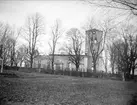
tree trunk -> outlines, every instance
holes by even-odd
[[[33,66],[33,55],[31,55],[30,62],[30,68],[34,67]]]
[[[107,67],[107,65],[105,65],[105,69],[106,73],[108,72]]]
[[[108,70],[107,67],[108,61],[107,63],[107,58],[105,58],[105,70],[107,74]]]
[[[134,70],[136,69],[132,69],[132,77],[134,80]]]
[[[52,69],[54,69],[53,60],[51,63],[52,74],[54,70]]]
[[[13,65],[13,63],[11,59],[11,68]]]
[[[96,72],[96,63],[93,64],[94,72],[95,74]]]
[[[53,43],[53,47],[52,56],[52,66],[51,64],[52,68],[52,73],[55,74],[54,65],[54,59],[55,47],[55,43]]]
[[[23,61],[20,62],[20,67],[22,67],[22,63]]]
[[[79,70],[78,72],[79,68],[79,64],[77,64],[76,67],[77,76],[79,76]]]
[[[133,67],[132,70],[132,79],[134,79],[134,73],[135,67]]]
[[[32,68],[33,64],[33,62],[31,60],[30,68]]]
[[[122,81],[123,81],[127,80],[125,78],[125,72],[122,72]]]
[[[78,67],[76,67],[76,71],[78,71]]]
[[[54,62],[52,62],[52,73],[54,74],[55,73],[54,68]]]
[[[129,76],[131,74],[132,66],[132,64],[130,64],[128,70]]]
[[[16,68],[18,65],[18,63],[15,63]]]
[[[114,64],[112,67],[112,74],[114,74]]]
[[[13,56],[11,54],[11,61],[10,59],[11,66],[12,68],[13,64]]]
[[[52,73],[54,74],[55,73],[54,68],[54,54],[52,57]]]

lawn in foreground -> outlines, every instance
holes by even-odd
[[[14,78],[2,77],[1,75],[0,80],[0,99],[5,100],[6,105],[51,105],[49,104],[56,105],[126,105],[127,103],[131,98],[131,94],[135,93],[137,88],[137,84],[132,82],[126,82],[111,80],[100,79],[90,78],[85,78],[73,77],[57,75],[40,74],[36,73],[26,73],[14,71],[14,72],[18,77]]]

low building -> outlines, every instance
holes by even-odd
[[[69,55],[63,54],[55,54],[54,57],[54,69],[57,70],[75,70],[75,65],[71,62],[69,60]],[[47,55],[40,55],[38,56],[34,59],[33,68],[38,68],[51,69],[51,61],[52,55],[51,54],[49,55],[45,56]],[[80,63],[79,70],[80,71],[85,71],[84,59],[85,55],[81,55],[83,56],[83,58]]]
[[[43,68],[47,69],[50,64],[49,65],[50,61],[49,63],[50,60],[48,55],[39,55],[35,58],[34,59],[33,64],[33,68]]]
[[[54,66],[55,70],[63,70],[67,69],[71,70],[75,70],[76,67],[75,66],[69,59],[69,55],[65,54],[55,54],[54,57],[55,61],[54,62]],[[80,55],[84,57],[83,58],[80,62],[79,71],[85,71],[84,60],[85,55]],[[52,56],[53,55],[49,55],[51,59]]]

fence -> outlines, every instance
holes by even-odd
[[[117,73],[117,74],[106,73],[101,71],[96,72],[96,73],[92,71],[90,73],[88,69],[87,72],[83,72],[74,70],[71,71],[67,68],[63,70],[55,70],[54,74],[59,75],[65,75],[72,76],[87,77],[102,78],[106,78],[117,79],[121,80],[122,77],[121,74]],[[41,73],[52,74],[53,74],[52,70],[48,69],[41,69]]]
[[[54,74],[57,75],[66,75],[71,76],[86,77],[90,77],[99,78],[116,79],[121,80],[122,77],[121,74],[117,73],[117,74],[106,73],[101,71],[96,72],[96,73],[92,71],[88,70],[86,71],[88,72],[77,71],[73,69],[71,70],[68,69],[70,68],[67,68],[63,70],[58,69],[60,70],[55,70]],[[48,74],[53,74],[53,71],[51,69],[47,69],[41,68],[42,69],[34,68],[19,67],[14,67],[16,66],[12,67],[8,66],[4,66],[4,69],[7,70],[15,70],[23,72],[31,73],[32,72],[36,72]]]

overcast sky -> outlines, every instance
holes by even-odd
[[[7,23],[11,24],[9,25],[14,25],[15,27],[19,27],[24,25],[25,23],[25,19],[26,19],[28,15],[38,12],[44,17],[44,20],[43,20],[46,26],[46,35],[41,38],[41,40],[40,51],[47,54],[49,49],[48,45],[48,41],[50,36],[50,28],[53,24],[56,19],[60,19],[62,22],[62,27],[66,30],[67,30],[74,27],[79,28],[81,28],[85,23],[89,17],[94,17],[97,21],[99,20],[103,20],[106,16],[115,15],[116,12],[109,13],[107,8],[107,11],[103,11],[105,10],[92,6],[88,5],[87,4],[80,1],[81,0],[69,1],[65,1],[61,0],[56,1],[52,0],[42,1],[35,1],[37,0],[31,1],[33,0],[27,1],[16,1],[18,0],[10,1],[6,1],[2,0],[4,1],[0,1],[0,21]]]

